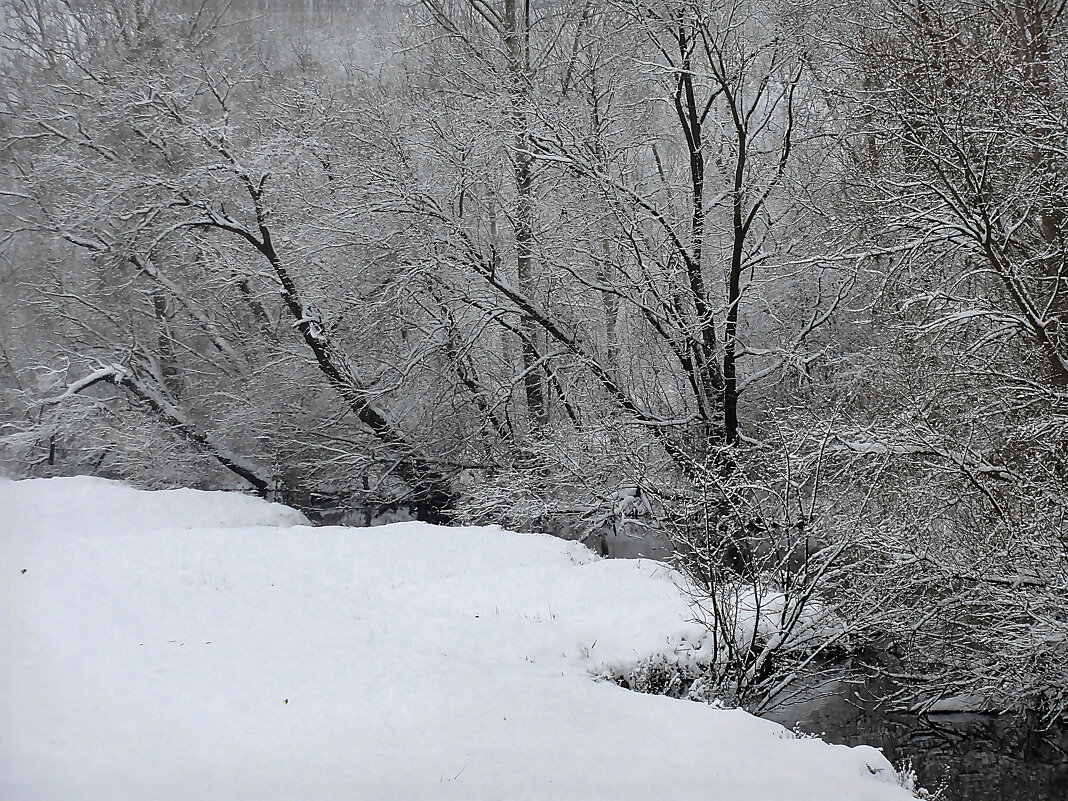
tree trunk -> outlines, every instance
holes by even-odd
[[[696,400],[702,424],[701,450],[722,441],[724,380],[716,359],[717,338],[713,312],[710,305],[703,271],[705,224],[705,177],[706,171],[703,136],[703,113],[698,104],[693,79],[693,49],[697,44],[691,19],[687,18],[680,21],[677,33],[681,68],[678,74],[674,106],[685,136],[688,159],[691,200],[690,217],[690,253],[682,253],[695,315],[697,335],[693,337],[691,367],[695,375]]]
[[[508,61],[513,123],[515,127],[512,159],[517,198],[517,209],[514,223],[518,282],[523,291],[530,294],[534,284],[534,219],[533,144],[530,129],[529,108],[531,100],[529,49],[529,3],[521,11],[517,6],[517,0],[504,0],[504,40]],[[547,399],[541,369],[536,366],[538,359],[536,340],[538,331],[535,322],[524,316],[520,322],[522,329],[523,385],[531,426],[538,429],[548,421]]]
[[[107,382],[126,391],[136,399],[147,405],[180,436],[202,453],[209,454],[225,467],[251,484],[259,496],[265,497],[272,486],[268,473],[245,458],[223,447],[208,434],[200,430],[166,393],[138,374],[131,366],[111,365],[100,369],[71,385],[54,403],[78,394],[100,382]],[[50,460],[54,455],[54,435],[50,452]]]

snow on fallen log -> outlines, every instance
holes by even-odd
[[[62,394],[55,401],[69,398],[103,381],[119,384],[123,381],[127,374],[126,369],[120,365],[108,365],[101,367],[82,378],[70,384]]]

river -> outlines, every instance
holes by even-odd
[[[828,742],[850,745],[867,744],[880,748],[896,767],[910,760],[920,785],[933,792],[941,788],[943,801],[1068,801],[1068,724],[1041,732],[1007,716],[954,713],[928,716],[922,719],[912,714],[888,712],[880,706],[864,686],[835,682],[825,686],[819,697],[778,707],[764,716],[804,732],[818,735]]]

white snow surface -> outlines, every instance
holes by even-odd
[[[767,801],[908,799],[885,758],[876,749],[827,745],[739,711],[630,692],[593,677],[607,666],[624,667],[656,652],[700,658],[703,637],[670,570],[650,560],[599,560],[582,546],[544,535],[516,534],[493,528],[443,528],[411,522],[373,528],[313,528],[294,510],[241,495],[188,490],[145,492],[96,478],[0,481],[0,798],[21,801],[200,801],[350,801],[362,799],[562,799]]]

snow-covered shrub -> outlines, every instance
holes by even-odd
[[[634,691],[646,694],[663,695],[676,698],[684,697],[694,681],[691,669],[677,662],[672,662],[662,655],[657,655],[653,657],[640,660],[631,671],[626,680],[619,683]]]
[[[506,465],[469,481],[462,491],[458,511],[460,519],[471,524],[495,523],[513,530],[542,532],[582,541],[597,551],[599,539],[606,534],[637,526],[658,527],[658,521],[646,495],[646,488],[665,481],[672,473],[664,453],[644,432],[622,425],[612,424],[582,429],[546,427],[527,440],[522,449],[508,455]]]
[[[911,758],[902,762],[895,772],[898,785],[912,793],[915,798],[925,801],[939,801],[944,797],[947,787],[945,783],[933,792],[919,785],[919,777],[915,770]]]
[[[681,493],[666,487],[658,499],[663,518],[679,549],[678,564],[689,580],[688,588],[701,622],[708,628],[716,656],[715,682],[698,686],[699,695],[725,699],[758,710],[769,707],[799,677],[849,652],[870,618],[843,604],[842,583],[848,580],[854,531],[839,522],[842,516],[816,478],[822,466],[818,438],[802,433],[773,445],[726,451],[691,469],[688,491]]]

